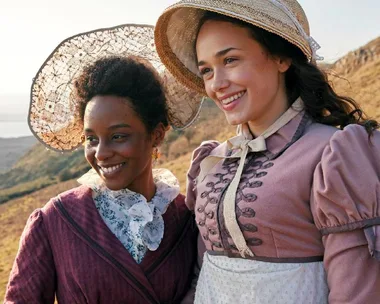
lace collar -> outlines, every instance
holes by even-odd
[[[169,205],[179,195],[179,184],[177,179],[168,169],[153,169],[153,176],[156,187],[156,193],[149,203],[143,195],[134,192],[128,189],[114,191],[107,188],[95,170],[91,169],[90,171],[77,180],[78,182],[89,187],[93,190],[93,196],[96,207],[104,221],[109,228],[121,242],[139,264],[141,262],[147,250],[155,251],[158,247],[164,235],[164,222],[162,216],[166,211]]]

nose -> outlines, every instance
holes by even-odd
[[[229,82],[226,76],[223,71],[220,70],[216,71],[215,69],[214,73],[213,78],[212,78],[210,87],[213,92],[218,92],[228,87],[229,83]]]
[[[110,148],[109,144],[103,141],[100,141],[97,146],[96,149],[95,156],[98,161],[103,161],[111,157],[113,153],[111,148]]]

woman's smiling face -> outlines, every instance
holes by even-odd
[[[233,125],[247,123],[255,129],[259,128],[263,131],[273,123],[288,108],[284,79],[284,74],[290,64],[280,59],[272,58],[260,44],[253,39],[248,29],[223,21],[208,20],[201,26],[196,43],[196,50],[199,70],[203,78],[207,94],[225,114],[228,122]]]
[[[119,190],[125,188],[140,193],[140,189],[144,187],[152,171],[152,157],[153,143],[152,136],[147,132],[144,124],[138,116],[126,98],[113,96],[96,96],[88,102],[85,110],[84,119],[85,151],[85,156],[90,165],[93,167],[103,180],[106,186],[112,190]]]

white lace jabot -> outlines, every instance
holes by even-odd
[[[162,216],[166,211],[169,205],[179,195],[179,184],[177,179],[168,169],[154,169],[153,174],[154,182],[156,186],[156,193],[150,202],[147,202],[145,197],[138,193],[125,189],[114,191],[107,188],[95,170],[92,169],[77,180],[81,184],[90,187],[93,191],[93,197],[98,210],[105,223],[130,253],[137,263],[140,263],[145,255],[147,250],[155,251],[158,247],[164,235],[164,222]]]

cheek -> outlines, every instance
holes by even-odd
[[[133,158],[137,156],[138,155],[138,151],[135,150],[137,149],[134,149],[127,145],[122,145],[118,147],[114,150],[116,155],[120,156],[118,157],[129,158]]]
[[[141,140],[142,141],[138,140],[139,141],[132,141],[121,144],[119,144],[116,148],[115,146],[115,151],[119,154],[125,157],[130,158],[144,158],[145,156],[148,152],[148,146],[144,144],[145,143]]]
[[[250,93],[255,96],[263,98],[268,95],[274,94],[277,92],[278,80],[277,75],[272,73],[262,73],[250,81],[249,87],[250,89]]]
[[[261,73],[263,77],[262,78],[262,85],[265,87],[272,87],[278,85],[280,74],[276,66],[271,62],[268,63],[268,64],[264,66],[262,71]]]
[[[208,97],[214,100],[215,99],[214,95],[215,97],[215,93],[211,88],[211,81],[204,81],[205,90]]]
[[[259,89],[269,87],[278,77],[278,71],[274,68],[273,63],[267,60],[261,60],[260,62],[252,63],[252,62],[247,64],[241,69],[239,74],[235,76],[236,82],[245,83],[249,87],[255,88]]]
[[[89,163],[93,162],[94,156],[95,154],[94,149],[89,147],[85,146],[84,151],[84,155],[86,159]]]

